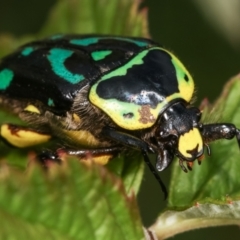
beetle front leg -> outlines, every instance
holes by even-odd
[[[237,138],[238,144],[240,148],[240,130],[236,128],[234,124],[226,123],[220,123],[218,124],[207,124],[202,126],[202,130],[201,132],[203,137],[206,142],[209,142],[214,141],[220,139],[231,139],[235,137]]]
[[[102,130],[102,134],[105,136],[107,136],[111,139],[121,144],[129,147],[136,148],[145,152],[154,152],[153,150],[147,143],[140,139],[136,137],[126,133],[118,131],[116,129],[108,127],[106,127]]]
[[[150,170],[153,174],[158,182],[164,195],[165,199],[167,198],[167,191],[165,186],[158,173],[152,164],[148,156],[149,151],[154,153],[154,151],[147,143],[140,139],[126,133],[121,132],[109,127],[107,127],[103,129],[103,134],[116,141],[124,145],[126,145],[133,148],[138,148],[136,149],[141,150],[144,158],[145,163],[146,163]],[[166,168],[168,166],[172,159],[171,159],[169,163],[169,159],[165,159],[169,157],[168,153],[163,153],[164,157],[163,160],[161,157],[159,158],[158,158],[156,167],[160,169]],[[162,159],[163,163],[160,159]]]

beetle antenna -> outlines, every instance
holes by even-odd
[[[142,151],[142,152],[144,159],[145,162],[148,166],[150,170],[160,185],[162,191],[164,195],[164,199],[166,199],[168,195],[168,193],[165,185],[161,179],[158,173],[155,168],[150,161],[148,156],[146,152],[144,151]]]

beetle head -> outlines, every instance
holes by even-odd
[[[201,129],[201,125],[199,122],[201,117],[201,113],[199,109],[193,107],[187,108],[184,103],[178,102],[168,107],[163,113],[162,113],[158,127],[157,133],[159,137],[158,138],[158,142],[159,152],[157,162],[157,169],[160,171],[164,170],[171,162],[174,157],[174,155],[178,157],[182,164],[182,161],[192,162],[202,156],[204,151],[204,144],[200,129]],[[183,165],[180,166],[185,170]]]

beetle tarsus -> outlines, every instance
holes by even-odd
[[[48,169],[49,168],[49,164],[54,163],[61,164],[62,162],[62,161],[59,157],[59,156],[56,152],[49,150],[46,150],[42,151],[39,155],[38,153],[37,159],[41,165],[44,169]]]

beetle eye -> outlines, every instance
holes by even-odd
[[[160,135],[161,140],[171,142],[175,142],[173,143],[177,142],[178,137],[175,135],[171,133],[168,132],[170,131],[162,131],[161,130]]]
[[[169,131],[165,130],[166,131],[160,131],[160,137],[164,139],[169,137],[170,136]]]
[[[193,121],[197,126],[198,124],[201,119],[202,113],[198,108],[194,107],[191,108],[191,113],[192,113],[194,117],[193,119],[194,119]]]
[[[198,110],[200,109],[196,107],[192,107],[190,108],[192,112],[196,115],[201,117],[202,114],[200,110]]]
[[[202,114],[203,113],[199,111],[196,115],[197,116],[197,120],[200,121]]]

